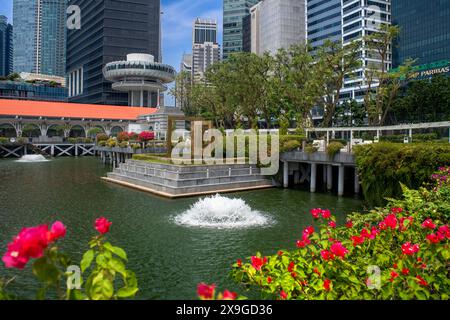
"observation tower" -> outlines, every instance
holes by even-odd
[[[128,106],[143,107],[160,107],[160,94],[167,90],[167,84],[175,80],[176,71],[172,66],[160,63],[154,61],[154,56],[149,54],[140,54],[134,53],[127,55],[127,60],[111,62],[104,67],[103,72],[106,79],[113,82],[112,89],[124,92],[128,92],[129,98]]]

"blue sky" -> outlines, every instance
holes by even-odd
[[[192,25],[193,21],[196,17],[217,19],[219,30],[219,43],[222,43],[222,0],[161,0],[163,16],[162,14],[162,40],[163,62],[172,65],[178,70],[183,52],[191,52],[192,40]],[[5,15],[12,21],[12,0],[0,0],[0,15]],[[173,101],[170,96],[166,104],[173,105]]]

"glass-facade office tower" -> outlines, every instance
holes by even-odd
[[[259,2],[259,0],[223,0],[223,58],[227,59],[229,55],[234,52],[243,52],[243,21],[244,17],[248,16],[252,6]]]
[[[400,26],[400,34],[394,49],[394,67],[396,67],[404,62],[407,58],[417,59],[416,64],[422,65],[443,60],[450,60],[450,1],[446,0],[392,0],[392,14],[393,24]]]
[[[6,76],[12,73],[13,69],[13,43],[12,43],[13,29],[12,25],[8,23],[7,17],[3,16],[0,16],[0,76]]]
[[[210,66],[220,60],[220,47],[217,41],[217,21],[210,19],[203,19],[197,18],[193,24],[193,44],[192,48],[193,52],[192,57],[192,78],[194,82],[199,82],[203,80],[204,74],[208,68]]]
[[[65,75],[65,63],[66,5],[67,0],[14,0],[13,5],[13,15],[15,32],[13,37],[14,55],[13,63],[15,72],[27,72],[61,76]]]
[[[161,62],[160,29],[160,0],[71,0],[70,4],[79,6],[81,10],[81,28],[77,30],[67,30],[67,65],[66,69],[69,86],[69,102],[115,105],[128,105],[128,94],[112,90],[111,83],[104,78],[102,70],[105,65],[110,62],[124,60],[128,53],[142,53],[154,55],[155,61]]]
[[[306,41],[306,31],[305,0],[264,0],[251,8],[251,17],[255,24],[250,23],[250,28],[255,28],[254,33],[252,29],[251,34],[260,39],[255,39],[255,48],[251,51],[257,54],[262,54],[265,52],[276,53],[278,49],[284,48],[287,49],[292,45],[297,44],[304,44]]]
[[[342,7],[341,0],[307,0],[307,38],[310,45],[315,49],[323,44],[325,40],[329,39],[333,41],[341,41],[342,35]]]

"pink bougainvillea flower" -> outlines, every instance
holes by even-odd
[[[317,269],[319,268],[315,268],[314,267],[313,272],[320,276],[321,274],[319,270]]]
[[[391,212],[395,214],[403,212],[403,209],[398,207],[393,207],[395,208],[391,208]]]
[[[21,247],[20,243],[12,243],[8,245],[8,251],[3,255],[2,260],[4,263],[6,268],[12,268],[23,269],[29,261],[29,257],[24,255],[21,255],[20,251]]]
[[[438,228],[438,236],[442,241],[445,238],[450,239],[450,227],[449,229],[448,225],[444,225]]]
[[[197,288],[197,293],[200,299],[205,300],[210,300],[214,298],[215,287],[217,287],[214,284],[210,285],[208,285],[204,283],[200,283]]]
[[[419,245],[417,244],[412,245],[410,242],[407,242],[402,245],[402,253],[406,255],[413,255],[413,254],[418,252],[419,250]]]
[[[269,275],[267,278],[267,282],[269,285],[272,281],[272,279]]]
[[[321,213],[322,213],[322,209],[320,208],[314,208],[316,209],[311,209],[310,211],[312,216],[313,216],[314,219],[318,219],[319,218]]]
[[[285,293],[283,289],[280,293],[280,296],[282,300],[286,300],[288,296],[286,292]]]
[[[394,269],[397,269],[398,268],[398,264],[396,263],[394,263],[393,266]]]
[[[291,276],[294,278],[298,277],[297,276],[297,273],[295,272],[291,272]]]
[[[422,227],[425,228],[432,229],[432,230],[436,228],[436,224],[433,223],[432,219],[428,218],[430,219],[427,219],[423,222]]]
[[[344,259],[345,255],[350,251],[341,244],[343,243],[337,242],[336,242],[331,245],[330,250],[335,256],[338,256]]]
[[[327,279],[325,279],[324,282],[323,287],[326,291],[330,291],[331,280]]]
[[[431,243],[436,244],[440,242],[442,240],[435,234],[430,234],[426,236],[426,239]]]
[[[277,254],[280,258],[283,254],[283,251],[279,250]]]
[[[314,233],[314,231],[315,231],[313,226],[308,226],[303,232],[303,238],[308,237]]]
[[[419,284],[423,286],[428,286],[428,282],[423,278],[421,276],[417,275],[416,278],[417,279],[419,280]]]
[[[380,230],[386,230],[388,227],[384,221],[381,221],[378,226]]]
[[[348,228],[352,228],[353,226],[353,222],[350,220],[346,222],[345,226]]]
[[[102,217],[95,220],[95,228],[99,233],[104,234],[108,233],[111,225],[112,225],[112,222],[111,222],[104,217]]]
[[[252,256],[251,259],[252,266],[257,270],[261,270],[262,267],[267,263],[267,259],[266,257],[262,258],[256,256]]]
[[[329,220],[328,226],[332,228],[336,228],[336,222],[335,222],[331,220],[330,222]]]
[[[331,213],[330,210],[326,209],[327,210],[322,210],[322,213],[321,211],[322,218],[327,219],[328,219],[331,217]]]
[[[237,261],[237,265],[240,269],[242,266],[242,261],[243,260],[239,259]]]
[[[322,250],[321,253],[322,258],[326,261],[333,260],[335,258],[334,254],[327,250]]]
[[[309,243],[306,242],[310,240],[304,241],[306,240],[297,240],[296,245],[298,248],[302,248],[306,247]]]
[[[234,292],[230,292],[229,290],[225,290],[223,293],[223,300],[235,300],[237,298],[238,294]]]
[[[56,221],[51,227],[49,237],[49,241],[51,242],[65,237],[66,233],[66,229],[65,225],[61,222],[60,221]]]
[[[403,268],[401,272],[402,272],[403,275],[407,275],[411,272],[410,271],[409,269],[405,267],[406,268]]]

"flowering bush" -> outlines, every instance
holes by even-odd
[[[224,290],[224,292],[216,294],[216,287],[214,284],[210,285],[204,283],[200,283],[197,287],[197,294],[199,298],[199,299],[204,300],[237,300],[244,298],[242,297],[238,297],[238,294],[234,292],[230,292],[229,290]]]
[[[138,138],[138,134],[134,132],[128,132],[129,140],[136,141]]]
[[[239,260],[233,265],[232,277],[246,288],[257,286],[266,298],[291,299],[449,299],[449,281],[448,272],[450,252],[449,247],[450,229],[445,221],[428,219],[422,220],[417,212],[409,212],[400,208],[392,207],[372,211],[366,215],[351,215],[345,226],[336,226],[336,221],[329,210],[312,209],[311,214],[319,226],[317,232],[314,226],[309,226],[300,233],[300,239],[296,242],[297,250],[280,250],[276,255],[264,256],[258,253],[250,258],[248,264]]]
[[[139,141],[144,142],[151,141],[149,140],[154,140],[155,136],[154,132],[148,131],[144,131],[139,134]]]
[[[100,133],[96,135],[96,140],[98,143],[102,141],[107,141],[109,138],[109,136],[103,133]]]
[[[117,140],[120,142],[129,141],[130,139],[129,133],[121,131],[123,132],[119,132],[117,136]]]
[[[32,264],[32,271],[42,285],[37,294],[37,299],[45,299],[50,291],[59,299],[82,300],[99,300],[129,298],[135,296],[138,290],[136,275],[131,271],[126,269],[125,264],[127,260],[127,256],[124,250],[106,241],[105,236],[109,231],[112,223],[103,217],[95,220],[95,229],[99,232],[89,243],[90,249],[85,252],[79,266],[73,265],[70,258],[59,250],[57,243],[66,236],[66,226],[61,222],[57,221],[51,227],[44,225],[22,229],[19,233],[7,247],[7,251],[3,256],[2,260],[6,268],[24,269],[31,259],[35,259]],[[0,281],[0,299],[9,299],[14,297],[5,291],[6,287],[11,281]],[[74,271],[73,267],[80,269],[79,279],[67,270]],[[119,284],[120,288],[116,289]]]

